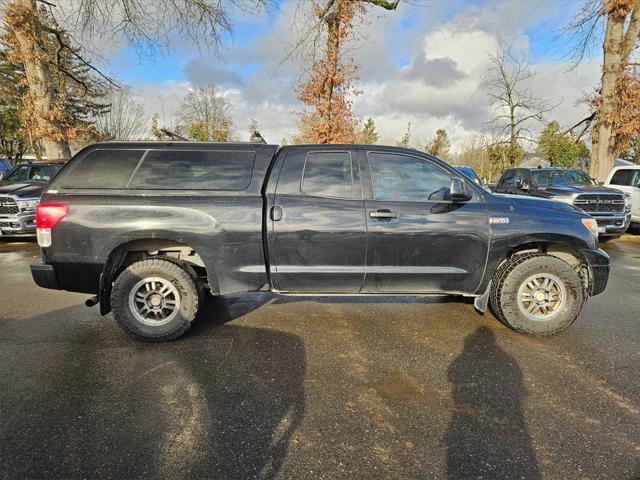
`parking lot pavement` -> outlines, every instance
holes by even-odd
[[[166,344],[144,344],[125,337],[111,316],[104,318],[81,304],[86,296],[43,290],[32,284],[27,267],[39,255],[35,245],[0,241],[0,478],[302,478],[394,478],[466,478],[627,479],[640,477],[640,242],[619,241],[606,245],[614,264],[607,292],[588,301],[577,323],[565,333],[549,339],[526,338],[503,327],[490,314],[479,316],[470,303],[448,298],[431,299],[285,298],[254,293],[210,300],[191,331],[184,339]]]

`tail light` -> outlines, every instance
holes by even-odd
[[[66,215],[68,211],[68,204],[45,204],[38,204],[36,208],[36,228],[38,244],[42,247],[48,247],[52,245],[51,229],[55,227]]]

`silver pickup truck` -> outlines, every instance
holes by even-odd
[[[43,191],[53,177],[62,167],[62,163],[39,163],[23,163],[16,165],[13,169],[3,174],[0,180],[0,236],[6,235],[10,236],[19,235],[35,235],[36,231],[35,224],[36,206],[39,201]]]

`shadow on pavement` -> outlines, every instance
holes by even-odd
[[[84,310],[73,307],[11,323],[1,333],[0,409],[3,419],[0,431],[0,470],[9,478],[272,478],[280,471],[292,437],[305,413],[304,379],[306,367],[306,353],[302,340],[298,336],[267,329],[217,323],[217,327],[201,327],[194,338],[163,344],[146,344],[127,339],[111,322],[79,321]],[[210,310],[205,309],[202,320],[206,320]]]
[[[522,411],[522,403],[526,394],[521,371],[515,359],[497,345],[494,333],[488,327],[481,327],[466,338],[463,352],[449,365],[448,378],[453,385],[453,414],[445,438],[447,450],[447,478],[453,479],[472,478],[500,478],[539,479],[541,476],[535,454]]]

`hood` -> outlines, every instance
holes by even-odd
[[[23,198],[36,198],[41,196],[47,185],[46,183],[34,183],[20,182],[16,183],[3,181],[0,181],[0,195],[16,195]]]
[[[611,188],[598,185],[580,185],[577,184],[573,185],[554,185],[537,187],[536,192],[544,192],[550,195],[564,195],[569,196],[575,194],[585,193],[602,194],[623,193],[618,190]]]
[[[548,208],[553,210],[574,213],[582,213],[572,205],[550,199],[535,197],[518,195],[496,194],[494,193],[493,195],[500,198],[504,201],[512,200],[525,207],[542,208]]]

